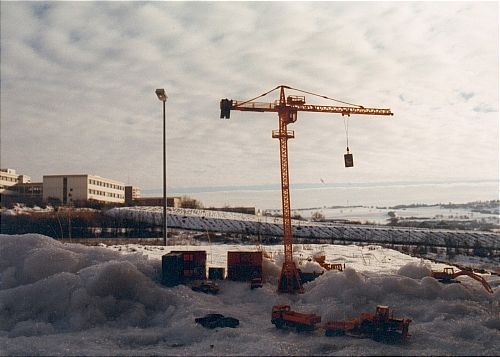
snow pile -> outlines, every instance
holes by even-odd
[[[8,331],[8,337],[40,335],[58,332],[77,331],[100,325],[121,327],[132,326],[146,326],[154,324],[154,316],[176,303],[177,299],[169,292],[157,286],[153,281],[158,278],[158,264],[153,264],[140,254],[132,255],[121,255],[106,249],[62,244],[50,238],[39,235],[29,235],[13,236],[0,235],[0,330]]]
[[[159,285],[160,256],[166,253],[166,247],[145,247],[151,259],[138,248],[122,247],[107,248],[62,244],[47,237],[36,235],[0,236],[0,355],[403,355],[496,355],[500,349],[500,290],[497,286],[494,294],[489,294],[476,282],[444,285],[426,275],[427,266],[417,264],[419,260],[388,250],[341,246],[335,246],[336,258],[344,258],[348,267],[344,272],[327,271],[313,282],[305,284],[305,293],[300,295],[277,294],[275,281],[281,269],[282,256],[273,250],[274,261],[265,258],[263,270],[269,278],[261,289],[251,290],[248,283],[220,281],[220,294],[214,296],[196,292],[184,285],[168,288]],[[278,330],[269,322],[272,306],[279,303],[292,305],[293,310],[320,314],[323,321],[356,317],[362,312],[374,312],[377,304],[389,305],[394,311],[394,316],[412,319],[410,343],[403,346],[382,344],[371,340],[345,337],[326,337],[320,331],[298,335],[295,331]],[[204,329],[193,320],[208,313],[219,313],[239,319],[241,324],[235,329]],[[214,266],[222,266],[228,250],[235,250],[236,246],[212,245],[206,249],[213,254]],[[327,262],[332,258],[331,247],[324,245]],[[123,254],[112,249],[122,249]]]
[[[404,276],[411,278],[418,279],[431,275],[432,271],[429,267],[423,264],[419,263],[409,263],[402,267],[398,270],[398,274]]]
[[[8,209],[4,207],[0,208],[0,215],[6,215],[10,216],[21,215],[25,214],[26,215],[34,213],[49,212],[53,212],[54,208],[51,206],[47,206],[46,208],[42,208],[38,206],[28,207],[23,204],[17,203],[16,203],[13,208],[9,209]]]

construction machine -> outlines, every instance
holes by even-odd
[[[304,331],[311,331],[319,329],[323,329],[326,336],[348,336],[362,338],[371,338],[377,341],[389,343],[401,343],[406,341],[411,336],[408,332],[411,319],[394,317],[389,307],[384,305],[377,306],[375,313],[363,313],[358,317],[350,319],[338,321],[331,321],[321,324],[321,317],[315,314],[308,314],[292,311],[289,305],[274,305],[272,311],[272,318],[271,322],[279,329],[286,327],[296,328],[297,332]]]
[[[325,256],[323,255],[315,255],[313,258],[315,262],[317,262],[320,266],[326,270],[334,270],[343,271],[345,268],[345,262],[344,264],[338,263],[326,263],[325,260]]]
[[[446,267],[442,272],[432,271],[431,276],[441,282],[446,284],[451,283],[461,283],[456,278],[463,275],[468,276],[480,282],[483,286],[489,293],[494,293],[491,287],[484,278],[476,274],[471,271],[465,270],[460,270],[456,272],[450,267]]]
[[[197,280],[199,281],[195,281],[191,284],[191,288],[193,291],[202,292],[208,294],[210,294],[209,293],[214,295],[218,293],[220,289],[218,284],[212,281],[208,280]]]
[[[376,307],[376,313],[362,313],[360,317],[341,321],[330,321],[325,323],[321,326],[325,331],[325,336],[338,336],[345,335],[363,338],[371,338],[377,341],[392,343],[397,343],[406,341],[409,337],[408,328],[412,320],[403,318],[395,318],[392,314],[388,306],[380,305]]]
[[[250,286],[251,290],[258,288],[262,288],[263,286],[263,284],[262,277],[256,277],[258,278],[253,278],[250,283]]]

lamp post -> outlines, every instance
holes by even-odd
[[[164,245],[167,246],[167,229],[166,208],[167,204],[166,197],[166,105],[167,95],[164,89],[162,88],[160,89],[156,89],[156,94],[159,100],[163,102],[163,237]]]
[[[73,200],[72,196],[73,188],[70,188],[70,191],[68,195],[68,235],[70,243],[72,242],[72,235],[71,216],[71,212]]]

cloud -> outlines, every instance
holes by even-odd
[[[350,117],[350,143],[360,164],[348,172],[341,167],[346,142],[341,116],[315,113],[299,113],[299,120],[289,128],[296,130],[296,139],[289,141],[291,176],[295,182],[315,182],[322,176],[327,182],[498,178],[498,3],[367,3],[165,2],[59,2],[53,3],[1,2],[1,142],[2,164],[39,179],[45,174],[87,172],[124,181],[149,189],[161,187],[162,143],[161,105],[153,90],[163,86],[167,91],[168,187],[181,187],[274,184],[279,180],[278,141],[271,139],[271,130],[278,128],[276,114],[233,112],[229,121],[218,120],[220,98],[249,99],[281,84],[372,107],[391,107],[395,117]],[[309,96],[309,103],[332,104]],[[272,102],[278,97],[271,95],[260,100]]]
[[[473,108],[473,111],[480,113],[493,113],[498,112],[498,109],[490,107],[484,104],[480,104]]]
[[[471,93],[461,92],[460,95],[467,101],[472,98],[475,94],[476,93],[470,92]]]

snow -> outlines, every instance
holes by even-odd
[[[220,281],[220,293],[214,296],[196,292],[182,285],[171,288],[160,286],[161,256],[172,249],[207,250],[209,266],[224,266],[228,250],[255,250],[255,246],[222,245],[190,246],[152,246],[130,245],[103,247],[89,247],[76,244],[63,244],[48,237],[34,234],[17,236],[0,235],[0,355],[357,355],[496,355],[500,349],[500,282],[499,276],[483,275],[496,292],[489,294],[475,281],[466,277],[458,284],[444,285],[428,276],[429,269],[441,270],[446,264],[436,264],[376,246],[295,245],[293,250],[297,261],[313,269],[320,268],[306,258],[323,251],[327,262],[345,262],[347,268],[344,272],[328,271],[314,281],[305,285],[305,293],[300,295],[277,294],[274,282],[280,270],[279,263],[282,259],[282,246],[264,246],[265,252],[273,258],[265,260],[266,281],[262,289],[250,290],[247,283]],[[370,340],[345,337],[326,337],[319,332],[298,334],[294,331],[278,330],[269,322],[272,304],[289,303],[296,311],[320,314],[323,321],[353,317],[364,311],[373,312],[378,304],[390,305],[396,316],[411,318],[411,341],[406,345],[387,345]],[[224,328],[209,330],[195,324],[194,319],[208,313],[220,313],[240,319],[240,325],[234,329]]]
[[[49,212],[53,212],[54,210],[53,206],[48,206],[44,208],[42,208],[38,206],[28,207],[23,204],[17,203],[12,207],[14,208],[9,209],[5,207],[0,207],[0,216],[3,215],[10,216],[23,215],[27,215],[35,213]]]
[[[389,218],[388,213],[390,211],[394,212],[395,216],[401,219],[410,218],[417,220],[431,219],[438,220],[443,219],[459,221],[465,219],[470,219],[483,220],[499,225],[500,219],[500,214],[475,212],[471,209],[463,208],[444,208],[440,206],[409,207],[405,208],[383,208],[359,206],[353,207],[327,208],[293,210],[292,214],[297,213],[309,220],[313,212],[320,212],[328,219],[346,219],[351,221],[368,222],[372,222],[376,224],[386,224]],[[273,213],[281,213],[281,210],[274,210]]]

